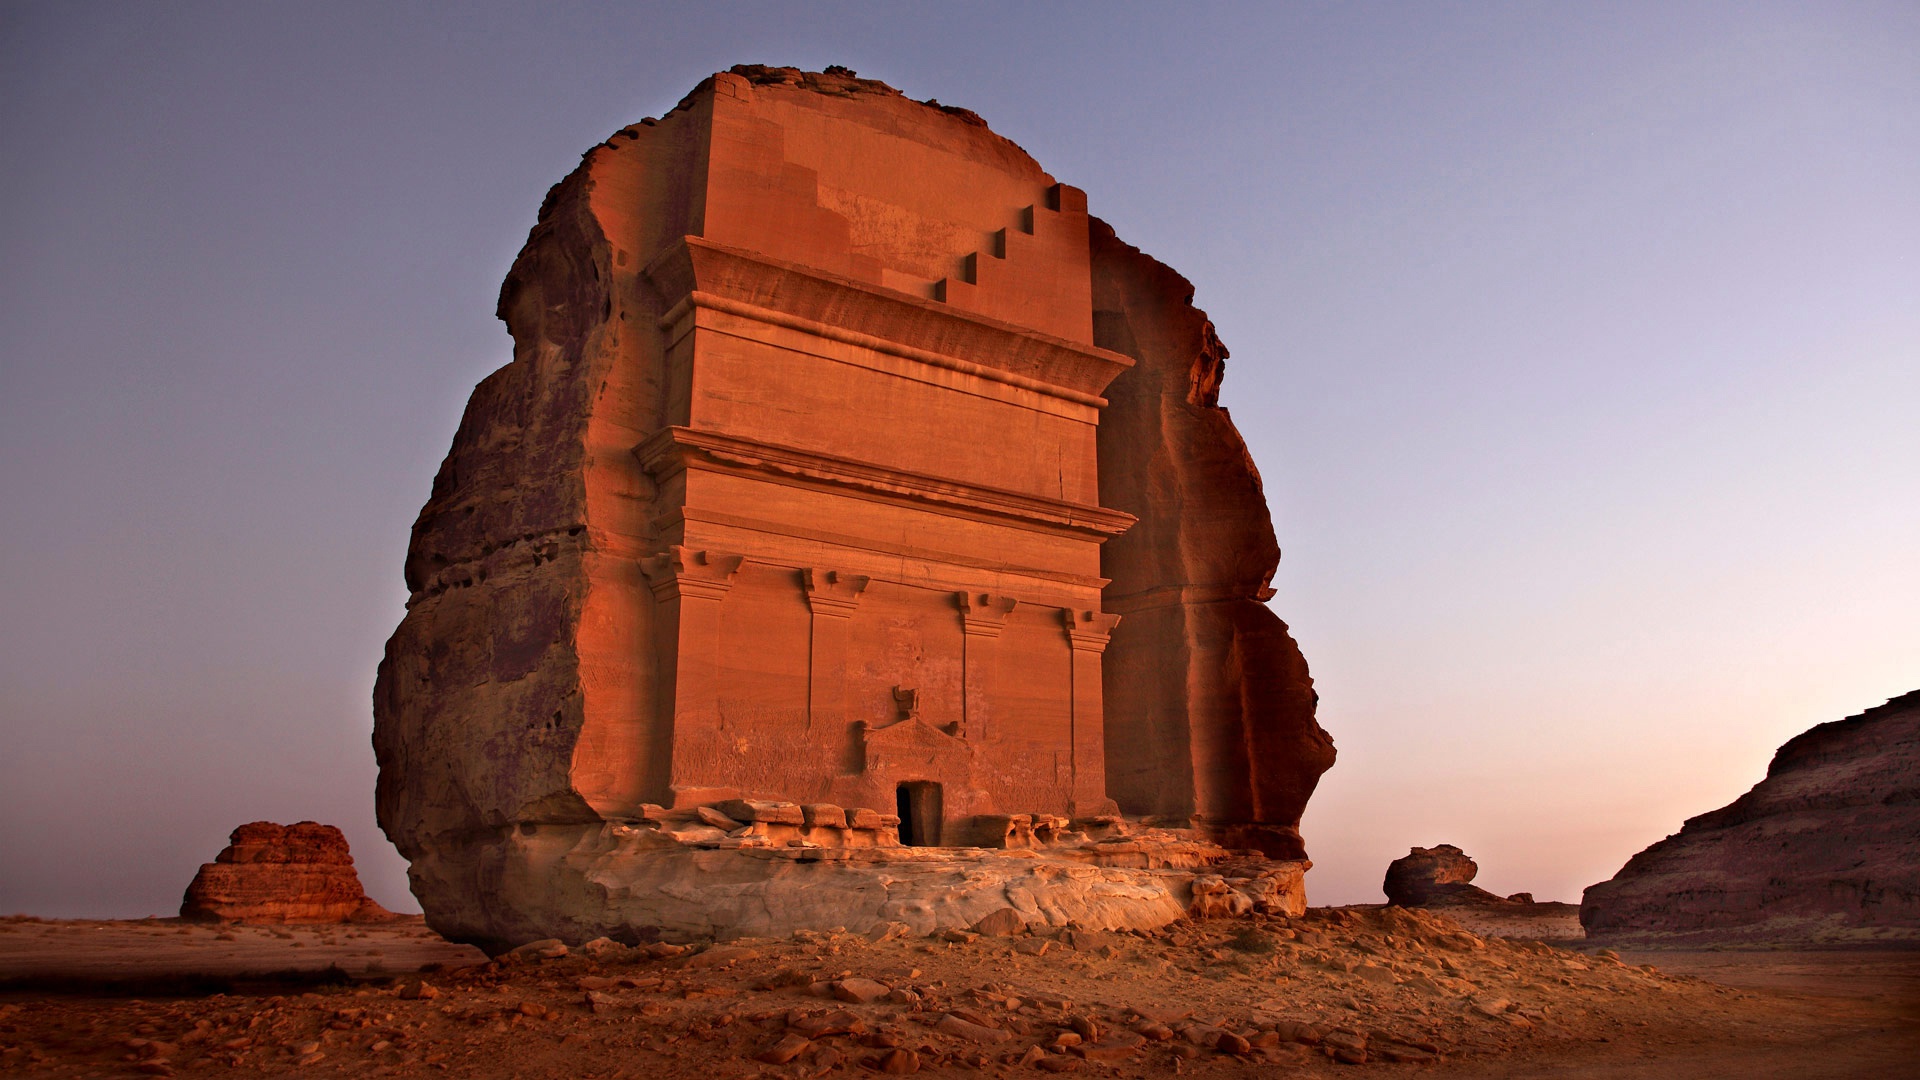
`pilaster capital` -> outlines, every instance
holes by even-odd
[[[1007,617],[1019,602],[1013,598],[999,594],[969,591],[956,593],[956,601],[962,615],[964,635],[997,639],[1004,629]]]
[[[1112,630],[1121,619],[1120,615],[1091,610],[1065,608],[1060,611],[1071,649],[1101,654],[1108,644]]]
[[[817,568],[806,568],[801,571],[801,582],[812,614],[850,619],[870,581],[868,576],[846,574],[836,570]]]
[[[686,597],[719,601],[724,598],[744,560],[744,556],[690,548],[675,544],[662,553],[642,559],[640,565],[657,600],[664,601]]]

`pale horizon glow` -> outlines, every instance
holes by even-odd
[[[401,861],[373,824],[370,689],[382,646],[403,613],[407,534],[473,385],[511,355],[493,300],[546,192],[595,143],[733,64],[845,65],[907,93],[973,109],[1088,199],[1122,237],[1185,273],[1233,354],[1222,393],[1262,472],[1284,554],[1273,603],[1306,652],[1340,756],[1305,817],[1314,903],[1378,902],[1386,863],[1414,845],[1457,843],[1480,862],[1484,887],[1570,901],[1644,847],[1758,782],[1776,746],[1920,685],[1920,7],[1899,3],[1199,7],[819,4],[700,10],[683,5],[241,6],[78,3],[0,10],[0,500],[9,526],[0,589],[0,913],[90,917],[172,915],[192,874],[243,821],[316,819],[344,827],[373,898],[412,911]]]

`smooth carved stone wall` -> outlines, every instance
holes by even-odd
[[[1786,742],[1777,752],[1764,779],[1732,804],[1686,821],[1681,830],[1635,855],[1612,879],[1587,888],[1579,913],[1589,936],[1637,936],[1685,941],[1875,943],[1920,940],[1920,690],[1846,719],[1819,725]]]
[[[638,819],[649,804],[686,807],[744,798],[894,810],[902,783],[937,785],[938,821],[914,823],[919,835],[956,844],[1014,814],[1199,816],[1216,835],[1296,855],[1298,811],[1332,751],[1312,721],[1311,683],[1284,629],[1259,602],[1277,554],[1245,447],[1211,398],[1172,410],[1159,401],[1218,345],[1175,274],[1114,240],[1084,199],[965,111],[912,102],[883,85],[846,76],[743,67],[711,78],[666,116],[621,130],[551,192],[499,298],[515,360],[479,384],[414,532],[407,568],[409,613],[389,643],[375,691],[379,821],[412,865],[414,889],[437,927],[478,938],[486,916],[470,902],[516,871],[509,837],[528,828]],[[1145,537],[1117,562],[1101,550],[1132,529]],[[1117,675],[1109,643],[1138,671]]]

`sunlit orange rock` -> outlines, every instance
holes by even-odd
[[[230,834],[230,842],[213,863],[203,864],[185,893],[180,913],[185,919],[263,924],[366,922],[393,918],[392,914],[366,896],[356,874],[347,841],[338,828],[309,821],[286,826],[264,821],[241,825]]]
[[[990,844],[1042,832],[1016,818],[1110,825],[1121,812],[1197,827],[1217,841],[1299,860],[1298,815],[1331,754],[1301,654],[1264,603],[1278,555],[1257,474],[1216,395],[1225,353],[1185,281],[1089,217],[1084,192],[1059,182],[967,111],[918,102],[850,73],[742,67],[710,78],[669,114],[619,131],[551,192],[499,298],[516,357],[478,386],[415,530],[407,564],[409,613],[389,643],[375,692],[379,821],[412,865],[413,887],[438,927],[485,937],[476,902],[510,876],[561,872],[584,832],[613,821],[728,833],[724,806],[756,801],[885,817],[877,841],[850,827],[794,839],[833,846]]]
[[[1137,361],[1135,367],[1113,382],[1100,420],[1099,459],[1101,502],[1136,517],[1136,525],[1107,543],[1103,555],[1105,609],[1120,616],[1105,668],[1108,790],[1128,813],[1192,821],[1228,847],[1256,849],[1276,858],[1306,858],[1297,825],[1320,776],[1335,761],[1333,742],[1314,720],[1317,699],[1305,660],[1284,624],[1266,605],[1280,556],[1259,474],[1218,395],[1228,354],[1206,314],[1192,305],[1193,286],[1181,275],[1116,238],[1107,223],[1095,221],[1092,231],[1095,340]]]

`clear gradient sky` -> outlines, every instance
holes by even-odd
[[[1274,604],[1308,655],[1340,755],[1305,818],[1315,903],[1377,901],[1385,864],[1413,844],[1458,843],[1481,861],[1483,886],[1572,901],[1639,849],[1748,788],[1786,737],[1920,686],[1920,4],[1746,3],[1456,4],[120,4],[0,2],[0,913],[99,917],[173,913],[193,872],[241,821],[317,819],[344,827],[375,899],[411,911],[401,862],[373,824],[370,688],[384,641],[402,615],[407,534],[473,384],[511,355],[493,300],[545,192],[595,143],[736,62],[851,67],[915,96],[973,108],[1090,200],[1124,237],[1187,274],[1233,352],[1223,395],[1263,472],[1284,552]]]

